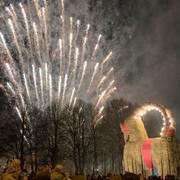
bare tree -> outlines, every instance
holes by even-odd
[[[69,142],[67,145],[69,148],[70,155],[74,163],[75,167],[75,173],[78,174],[84,174],[87,161],[87,156],[89,156],[90,149],[92,145],[93,135],[93,109],[92,105],[84,103],[84,102],[79,100],[77,104],[73,109],[68,107],[67,108],[67,124],[66,128],[67,136],[69,140]]]
[[[123,152],[124,142],[123,135],[120,129],[120,123],[128,117],[132,112],[134,108],[134,105],[122,99],[116,99],[107,103],[106,109],[105,111],[105,115],[101,122],[96,128],[96,136],[97,142],[96,140],[97,162],[97,167],[99,167],[104,174],[108,173],[110,171],[117,173],[119,173],[123,171],[122,166]]]

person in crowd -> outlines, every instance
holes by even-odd
[[[32,171],[29,176],[29,180],[34,180],[36,176],[36,175],[35,171]]]
[[[63,166],[59,164],[58,165],[57,164],[53,170],[52,169],[51,176],[51,180],[65,180],[66,178],[65,174],[63,172]]]
[[[25,168],[23,171],[23,180],[29,180],[29,173]]]
[[[91,180],[91,177],[88,173],[86,177],[87,180]]]
[[[40,167],[37,169],[36,176],[36,177],[32,179],[35,180],[51,180],[51,178],[50,169],[47,167]]]
[[[23,179],[23,175],[20,167],[20,161],[16,159],[14,160],[12,160],[9,164],[5,172],[5,173],[2,174],[1,180],[21,180]]]

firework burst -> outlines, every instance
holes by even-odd
[[[1,29],[0,36],[1,44],[8,57],[9,60],[4,63],[5,72],[9,80],[6,82],[6,86],[9,92],[16,97],[17,101],[16,110],[18,117],[22,119],[21,111],[24,110],[29,111],[30,108],[35,107],[45,112],[47,107],[51,107],[52,103],[56,103],[62,110],[66,104],[72,108],[76,105],[77,99],[81,99],[89,103],[94,104],[96,112],[97,112],[95,122],[97,123],[103,116],[104,104],[116,89],[113,77],[113,68],[108,64],[112,57],[112,52],[102,53],[101,47],[103,43],[101,34],[97,35],[92,35],[95,37],[93,43],[91,28],[90,24],[82,25],[80,20],[75,21],[72,17],[66,17],[65,14],[64,1],[61,0],[60,7],[60,12],[57,23],[55,21],[55,28],[52,27],[53,18],[51,9],[46,0],[42,2],[35,0],[33,2],[26,5],[20,3],[16,6],[11,5],[5,9],[6,13],[2,14],[5,24],[5,30]]]

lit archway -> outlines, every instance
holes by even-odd
[[[149,103],[145,104],[136,110],[133,114],[133,118],[136,119],[142,120],[142,117],[148,113],[148,112],[152,111],[156,111],[160,113],[162,117],[163,123],[160,134],[160,136],[164,136],[173,135],[175,132],[175,121],[172,115],[172,112],[168,109],[161,105],[157,104],[156,104]]]

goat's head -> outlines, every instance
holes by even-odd
[[[127,119],[122,123],[121,124],[121,129],[124,134],[125,142],[129,141],[130,142],[137,142],[135,141],[142,142],[149,137],[148,136],[146,130],[142,121],[142,117],[147,113],[154,110],[159,112],[161,114],[163,121],[163,126],[161,130],[160,135],[162,137],[166,137],[173,136],[175,133],[175,123],[174,119],[170,110],[166,108],[161,105],[149,103],[148,103],[146,104],[145,104],[139,108]]]

